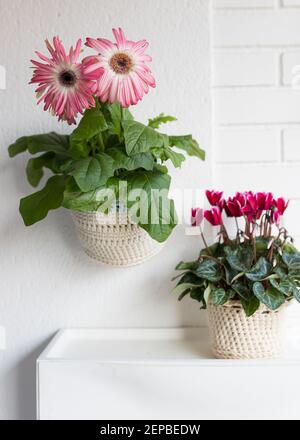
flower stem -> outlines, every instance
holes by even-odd
[[[200,225],[200,232],[202,240],[206,249],[211,256],[211,252],[210,251],[204,235],[202,229]]]

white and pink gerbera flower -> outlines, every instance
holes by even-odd
[[[118,101],[122,107],[128,107],[135,104],[142,99],[143,95],[149,92],[149,87],[155,87],[155,80],[145,62],[149,62],[153,59],[145,53],[149,43],[145,40],[134,42],[126,39],[123,31],[120,27],[119,29],[112,29],[117,43],[114,43],[109,40],[101,38],[95,39],[87,38],[86,45],[94,49],[98,52],[98,63],[95,64],[95,68],[99,67],[103,69],[103,73],[97,83],[98,85],[96,93],[102,102],[107,102],[111,103]],[[86,60],[92,59],[92,57],[88,57]]]
[[[78,39],[75,49],[71,47],[68,55],[59,37],[53,37],[53,48],[47,39],[46,44],[51,56],[47,57],[36,51],[37,56],[46,64],[33,60],[31,60],[35,67],[34,73],[30,83],[37,83],[38,87],[36,90],[38,100],[38,104],[44,100],[44,110],[49,110],[61,120],[65,120],[70,124],[75,123],[75,117],[85,109],[95,106],[93,95],[96,85],[95,80],[99,79],[102,69],[94,68],[94,60],[90,59],[82,63],[78,63],[78,59],[81,51],[82,42]]]

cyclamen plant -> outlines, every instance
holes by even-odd
[[[137,104],[149,90],[155,86],[155,80],[147,64],[152,58],[145,53],[149,43],[145,40],[135,42],[126,39],[121,28],[113,30],[116,42],[101,38],[87,38],[85,44],[97,52],[79,61],[82,45],[81,39],[67,53],[59,37],[53,37],[53,44],[46,40],[49,56],[36,52],[41,61],[31,60],[34,69],[31,84],[37,84],[36,92],[39,103],[44,103],[44,110],[48,110],[60,120],[66,121],[70,125],[75,124],[79,114],[84,114],[77,127],[70,135],[61,135],[56,133],[42,134],[22,137],[9,147],[9,155],[13,157],[20,153],[27,151],[33,155],[42,154],[29,159],[26,170],[28,181],[34,187],[38,186],[43,176],[45,167],[53,173],[43,189],[22,199],[20,203],[20,212],[26,226],[31,225],[45,218],[50,210],[62,207],[83,212],[102,210],[106,212],[113,203],[112,199],[104,204],[101,191],[111,189],[114,193],[118,205],[120,181],[126,183],[128,192],[135,189],[137,201],[142,190],[147,197],[140,196],[142,203],[140,209],[148,211],[147,220],[137,221],[155,240],[161,242],[166,240],[176,225],[176,215],[173,202],[167,198],[171,179],[165,164],[170,159],[175,167],[180,167],[186,157],[175,149],[183,150],[187,154],[204,160],[205,154],[191,135],[169,136],[158,131],[161,124],[176,120],[176,118],[162,114],[153,119],[149,119],[148,125],[135,121],[127,107]],[[164,190],[163,208],[152,200],[154,190]],[[154,216],[151,208],[158,220],[157,224],[152,224],[149,219]],[[169,212],[169,219],[165,222],[165,211],[167,205]],[[133,202],[126,200],[129,209]]]
[[[216,305],[222,305],[231,300],[240,300],[247,316],[253,315],[262,303],[272,310],[276,310],[286,302],[294,298],[300,303],[300,254],[293,244],[293,240],[288,234],[286,229],[280,225],[280,220],[289,203],[281,197],[275,199],[273,194],[262,192],[254,193],[250,191],[242,193],[237,192],[235,196],[225,199],[222,192],[214,191],[205,191],[211,207],[208,211],[198,208],[192,209],[192,226],[198,227],[204,243],[204,247],[196,261],[186,263],[181,262],[176,269],[185,272],[180,275],[180,280],[174,290],[179,296],[179,300],[189,294],[194,299],[201,303],[202,308],[206,308],[208,299]],[[202,226],[204,219],[214,227],[219,227],[217,242],[209,246],[204,236]],[[224,216],[234,219],[236,227],[236,234],[234,238],[230,237],[223,221]]]

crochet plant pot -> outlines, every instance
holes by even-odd
[[[72,211],[72,217],[76,227],[78,236],[84,250],[88,256],[101,262],[109,265],[126,267],[141,264],[160,252],[164,244],[159,243],[151,238],[147,232],[137,225],[129,221],[126,213],[119,212],[106,215],[99,212],[91,212],[85,213]]]
[[[222,359],[259,359],[274,358],[279,357],[282,351],[283,327],[285,316],[286,306],[282,305],[278,310],[272,311],[262,304],[253,316],[247,317],[243,309],[240,301],[229,301],[223,305],[214,305],[210,300],[208,303],[208,312],[210,332],[212,341],[212,349],[215,356]]]

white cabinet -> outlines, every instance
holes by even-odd
[[[300,356],[295,352],[285,359],[261,361],[237,361],[213,359],[209,351],[207,330],[203,328],[191,329],[95,329],[91,330],[75,329],[61,330],[37,360],[37,410],[39,419],[94,419],[98,420],[131,419],[169,419],[173,420],[186,419],[300,419]]]

